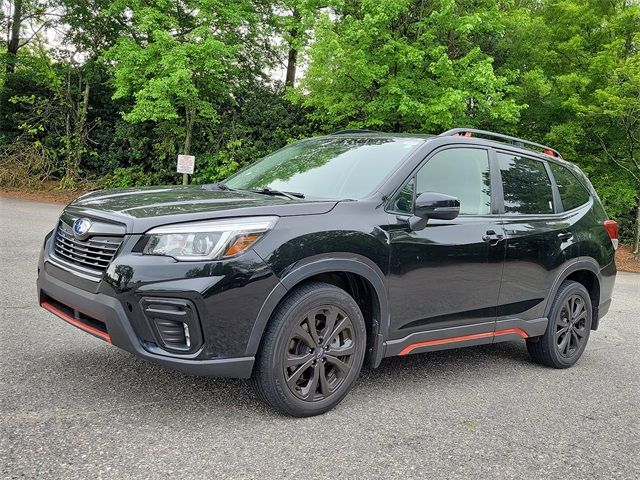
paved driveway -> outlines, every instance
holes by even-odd
[[[559,371],[530,364],[523,341],[384,360],[379,369],[365,372],[354,390],[338,408],[323,416],[307,419],[290,419],[279,416],[258,402],[244,381],[189,377],[146,362],[77,330],[36,306],[35,289],[37,255],[42,237],[54,225],[60,206],[0,198],[0,478],[293,478],[300,479],[401,478],[640,478],[640,275],[620,273],[618,277],[612,308],[600,330],[593,335],[581,361],[572,369]]]

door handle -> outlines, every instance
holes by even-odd
[[[482,236],[483,241],[487,242],[493,245],[497,244],[504,236],[502,234],[498,234],[493,230],[488,230],[485,235]]]
[[[558,234],[558,238],[563,241],[567,240],[573,237],[573,234],[569,232],[563,231]]]

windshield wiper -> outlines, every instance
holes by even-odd
[[[269,187],[264,187],[260,189],[251,189],[250,191],[261,194],[270,195],[277,195],[286,197],[286,198],[294,200],[298,198],[305,198],[305,195],[303,193],[295,192],[282,191],[273,189]]]
[[[273,189],[267,186],[262,188],[256,189],[240,189],[232,188],[227,185],[223,182],[216,183],[216,187],[221,190],[232,191],[250,191],[250,192],[268,195],[276,195],[283,196],[289,199],[305,198],[305,195],[303,193],[283,191]]]
[[[235,191],[237,189],[234,189],[228,186],[223,182],[218,182],[217,184],[216,182],[216,187],[221,190],[231,191]]]

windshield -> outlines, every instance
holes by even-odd
[[[228,179],[224,184],[231,188],[240,189],[263,189],[267,187],[274,190],[301,193],[308,197],[315,197],[335,199],[359,199],[368,195],[381,183],[384,178],[398,166],[415,145],[423,141],[419,139],[360,137],[327,137],[306,140],[292,144],[260,160]]]

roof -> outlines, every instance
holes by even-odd
[[[406,138],[411,138],[427,140],[442,137],[462,137],[466,138],[470,137],[483,140],[493,144],[503,145],[507,145],[551,158],[562,160],[562,157],[558,151],[548,146],[520,138],[494,132],[482,130],[466,128],[454,128],[437,135],[406,133],[390,133],[364,129],[354,129],[340,130],[330,135],[336,135],[350,137],[361,137]]]

